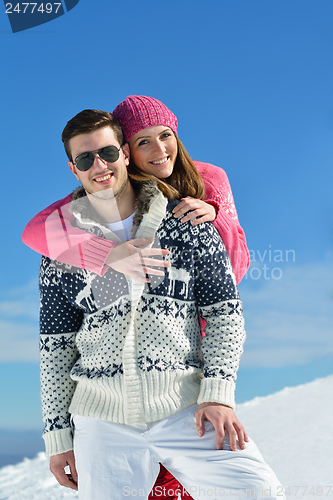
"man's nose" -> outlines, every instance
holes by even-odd
[[[93,153],[94,157],[94,161],[92,166],[100,166],[101,162],[103,165],[103,166],[107,165],[107,164],[106,160],[102,159],[97,152],[95,152]]]

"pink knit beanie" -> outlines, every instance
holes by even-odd
[[[177,134],[177,126],[178,124],[176,116],[161,102],[154,98],[145,96],[133,95],[125,98],[115,109],[112,114],[117,118],[123,130],[125,141],[127,142],[139,131],[148,127],[162,125],[169,127],[171,129]]]

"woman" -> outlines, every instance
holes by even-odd
[[[131,162],[129,166],[129,173],[134,182],[152,178],[157,181],[162,192],[170,199],[183,198],[174,210],[174,215],[177,219],[190,210],[191,212],[182,218],[182,222],[190,221],[194,225],[211,220],[219,232],[229,254],[238,284],[249,267],[249,257],[244,233],[239,224],[228,179],[223,170],[212,165],[192,161],[177,135],[177,118],[166,106],[156,99],[145,96],[130,96],[117,106],[113,113],[120,123],[123,130],[125,141],[129,143],[131,154]],[[99,274],[104,274],[109,266],[124,273],[140,278],[136,269],[126,267],[119,258],[123,253],[125,244],[116,244],[66,224],[72,217],[67,206],[71,200],[69,196],[52,205],[33,218],[26,227],[23,234],[23,241],[34,250],[44,255],[78,267],[82,267]],[[162,488],[171,493],[166,498],[177,498],[177,493],[178,483],[165,468],[161,468],[161,473],[155,485],[156,496],[151,495],[150,499],[161,498],[160,492]],[[145,243],[138,240],[130,240],[134,252]],[[184,498],[190,498],[187,494]]]

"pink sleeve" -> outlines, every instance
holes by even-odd
[[[228,178],[223,169],[210,164],[194,161],[195,164],[204,181],[206,193],[205,201],[211,204],[215,207],[217,214],[215,221],[213,223],[217,229],[223,241],[230,258],[233,267],[237,282],[239,283],[249,268],[250,262],[249,252],[247,247],[245,235],[243,230],[239,223],[232,193]]]
[[[25,244],[37,252],[41,254],[64,263],[89,270],[100,275],[104,274],[108,268],[105,264],[105,260],[116,243],[96,236],[81,229],[73,227],[71,223],[74,219],[73,215],[69,211],[69,206],[71,199],[70,195],[65,198],[54,203],[36,215],[26,226],[23,232],[22,239]]]

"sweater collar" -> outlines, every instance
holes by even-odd
[[[148,181],[139,183],[133,187],[136,193],[135,210],[135,215],[133,221],[133,237],[151,238],[159,226],[165,214],[166,208],[168,201],[159,190],[156,181]],[[87,229],[97,225],[102,228],[104,235],[106,226],[104,221],[100,218],[91,205],[83,187],[79,186],[71,195],[71,202],[69,210],[76,218],[79,226]]]

